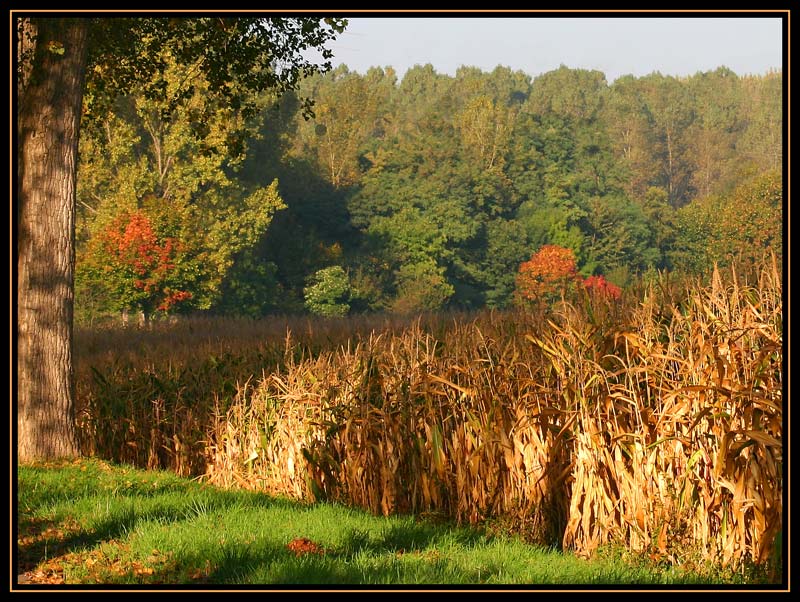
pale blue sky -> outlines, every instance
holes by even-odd
[[[535,76],[563,65],[573,68],[597,69],[604,72],[609,82],[624,74],[640,76],[659,71],[663,74],[680,76],[727,66],[739,75],[758,74],[782,67],[782,33],[780,17],[760,18],[743,17],[633,18],[591,17],[551,18],[540,15],[518,14],[510,18],[466,17],[400,18],[396,17],[352,18],[347,29],[331,47],[334,52],[334,66],[344,63],[352,70],[363,73],[371,66],[393,66],[400,77],[413,65],[431,63],[439,73],[453,74],[460,65],[475,66],[489,72],[499,64]]]

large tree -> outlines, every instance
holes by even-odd
[[[153,17],[143,18],[46,17],[15,14],[17,33],[17,156],[18,194],[17,233],[18,291],[17,296],[18,460],[73,456],[79,453],[75,439],[72,349],[72,333],[76,179],[78,142],[82,114],[87,118],[103,113],[108,102],[137,83],[146,85],[145,94],[176,107],[195,92],[190,84],[174,93],[164,88],[153,75],[166,67],[162,49],[171,45],[175,59],[189,71],[201,69],[207,76],[208,91],[246,113],[254,108],[241,101],[243,90],[293,90],[303,76],[330,69],[331,51],[324,46],[347,25],[343,19],[292,18],[181,18]],[[311,47],[322,53],[322,65],[315,64],[302,53]]]
[[[146,315],[162,305],[157,287],[146,287],[127,261],[108,261],[108,234],[126,229],[129,217],[137,215],[151,222],[155,239],[172,239],[182,259],[170,273],[171,289],[191,293],[180,306],[168,305],[168,310],[217,308],[226,292],[242,301],[251,293],[241,289],[252,270],[245,267],[257,244],[263,239],[275,213],[284,207],[278,192],[278,181],[270,182],[262,165],[259,183],[247,184],[240,179],[240,165],[249,153],[249,142],[257,133],[259,116],[247,121],[227,103],[208,95],[206,78],[203,72],[189,73],[175,62],[174,42],[161,50],[168,68],[154,76],[162,80],[168,97],[176,96],[187,84],[196,87],[193,95],[172,111],[169,103],[146,97],[138,87],[117,101],[112,111],[82,128],[76,200],[77,220],[75,311],[76,322],[113,309],[138,310]],[[256,93],[243,96],[244,100],[268,106],[275,100],[273,94]],[[158,268],[159,277],[167,276],[163,269]]]

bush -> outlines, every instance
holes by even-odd
[[[310,285],[304,288],[305,300],[305,307],[313,314],[330,317],[345,316],[349,311],[350,284],[348,275],[341,266],[333,266],[317,271],[310,280]]]

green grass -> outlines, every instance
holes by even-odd
[[[147,471],[86,459],[73,462],[19,467],[18,473],[17,558],[20,583],[79,584],[186,584],[201,588],[204,584],[303,585],[506,584],[599,585],[743,584],[754,577],[707,570],[689,570],[638,561],[627,561],[621,552],[607,553],[589,561],[561,552],[527,545],[517,538],[407,517],[374,517],[364,512],[330,504],[307,505],[254,492],[221,490],[163,472]],[[296,555],[287,545],[301,537],[311,541],[318,553]]]

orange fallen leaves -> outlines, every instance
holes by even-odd
[[[36,570],[38,571],[31,571],[18,575],[17,582],[19,584],[38,584],[57,585],[64,584],[63,572]]]
[[[171,552],[161,552],[155,548],[144,560],[131,560],[131,550],[129,544],[111,540],[102,547],[91,550],[68,552],[37,563],[33,558],[21,562],[17,579],[18,584],[61,584],[78,582],[83,583],[112,583],[127,575],[134,575],[144,583],[161,582],[165,575],[174,573],[178,568]]]
[[[28,547],[44,542],[61,542],[82,532],[82,526],[74,519],[68,518],[58,523],[49,520],[39,519],[30,520],[20,524],[20,533],[17,541],[18,545]]]
[[[309,554],[314,554],[323,555],[326,553],[323,547],[307,538],[297,538],[288,543],[286,547],[298,557]]]

